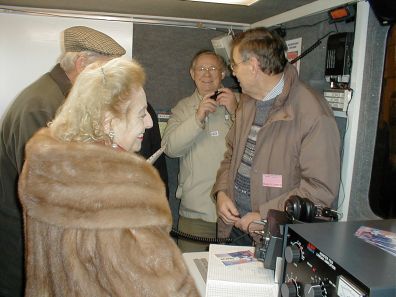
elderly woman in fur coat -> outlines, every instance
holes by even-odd
[[[171,214],[165,194],[165,188],[156,170],[142,158],[135,154],[140,148],[145,129],[151,127],[152,121],[146,109],[147,103],[143,87],[145,75],[141,66],[134,61],[117,58],[105,63],[89,66],[80,74],[64,104],[49,127],[41,130],[28,142],[26,149],[26,161],[19,182],[19,193],[24,213],[27,275],[26,296],[82,296],[86,297],[117,296],[199,296],[194,283],[186,268],[179,250],[169,235],[171,224]]]

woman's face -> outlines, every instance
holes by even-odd
[[[145,130],[152,127],[153,125],[152,119],[147,110],[147,105],[146,96],[143,88],[138,88],[140,89],[132,91],[132,92],[128,100],[122,108],[124,115],[120,118],[113,118],[110,123],[111,127],[115,133],[114,142],[123,149],[130,152],[136,152],[140,150]]]

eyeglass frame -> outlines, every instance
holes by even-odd
[[[250,60],[251,57],[247,57],[249,58],[246,58],[241,61],[237,63],[233,62],[230,63],[230,67],[232,71],[235,71],[236,67],[241,64]]]
[[[211,66],[201,66],[199,67],[194,67],[194,70],[201,74],[202,75],[207,72],[211,73],[211,74],[221,70],[221,67]]]

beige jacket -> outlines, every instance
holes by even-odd
[[[223,158],[226,149],[225,138],[233,122],[231,117],[227,112],[224,106],[219,106],[215,112],[209,114],[203,128],[198,122],[194,116],[202,98],[196,89],[192,96],[182,99],[172,110],[172,114],[167,124],[162,140],[162,145],[166,144],[165,153],[170,157],[180,157],[180,167],[176,197],[181,199],[179,214],[184,217],[195,219],[200,219],[209,222],[217,222],[216,207],[210,195],[211,190],[214,184],[217,171]]]
[[[27,158],[19,182],[19,194],[23,209],[25,228],[27,282],[26,287],[26,296],[38,297],[47,296],[93,296],[97,297],[134,296],[199,296],[194,284],[183,261],[181,253],[174,242],[169,236],[171,225],[171,214],[165,194],[165,188],[156,170],[141,157],[123,152],[117,152],[100,144],[62,143],[51,137],[49,129],[44,127],[27,144],[26,154]]]

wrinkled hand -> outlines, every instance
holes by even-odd
[[[231,89],[226,88],[222,88],[217,91],[222,92],[217,96],[217,100],[216,100],[218,104],[224,106],[231,115],[235,114],[236,109],[238,104],[236,98],[234,94]]]
[[[230,225],[234,225],[239,219],[240,221],[239,213],[231,199],[222,191],[218,191],[217,196],[216,203],[217,213],[219,217],[225,224]]]
[[[218,104],[215,100],[211,99],[210,96],[214,94],[213,93],[205,96],[203,98],[200,103],[196,112],[196,118],[202,123],[203,123],[207,115],[216,111]]]
[[[248,233],[255,230],[261,230],[262,228],[262,226],[257,224],[252,224],[253,221],[259,221],[261,220],[261,216],[260,213],[256,212],[250,212],[245,215],[239,220],[235,223],[235,227],[240,229],[246,233]]]

